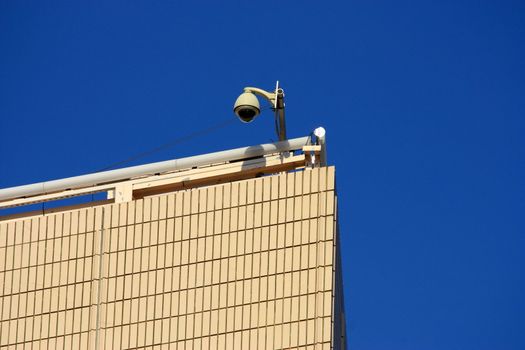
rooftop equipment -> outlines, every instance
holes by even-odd
[[[236,100],[234,104],[234,111],[241,121],[245,123],[248,123],[254,120],[260,113],[261,109],[256,94],[266,99],[271,105],[272,110],[275,112],[275,123],[276,131],[279,141],[286,140],[285,110],[284,97],[284,90],[279,87],[279,83],[277,80],[275,91],[273,92],[266,91],[262,89],[253,87],[245,87],[243,92]]]

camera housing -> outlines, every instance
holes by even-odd
[[[247,123],[251,122],[256,117],[260,114],[260,106],[259,102],[257,98],[253,93],[249,92],[243,92],[236,100],[234,106],[234,112],[239,118],[242,122]]]

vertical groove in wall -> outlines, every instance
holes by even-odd
[[[100,327],[100,317],[101,319],[100,313],[101,297],[103,276],[102,275],[103,268],[104,244],[104,230],[105,212],[103,206],[101,210],[102,219],[100,231],[100,235],[99,246],[100,249],[98,253],[99,257],[99,262],[97,291],[96,314],[96,318],[95,341],[94,345],[95,350],[99,349],[100,341],[99,337]]]

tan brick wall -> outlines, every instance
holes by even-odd
[[[129,202],[76,210],[0,223],[0,348],[5,349],[69,349],[284,349],[288,348],[327,349],[332,348],[335,245],[335,216],[334,167],[329,167],[271,176],[167,194]]]

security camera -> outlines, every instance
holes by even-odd
[[[253,93],[249,92],[243,92],[236,100],[234,106],[234,112],[239,118],[242,122],[247,123],[251,122],[255,117],[259,115],[260,111],[260,107],[259,102],[257,98]]]
[[[284,111],[284,91],[279,87],[279,83],[278,81],[274,92],[270,92],[256,87],[245,87],[243,92],[236,100],[234,104],[234,112],[243,123],[248,123],[255,119],[261,112],[258,97],[262,97],[270,103],[272,109],[275,113],[276,131],[280,141],[286,140],[286,131]]]

